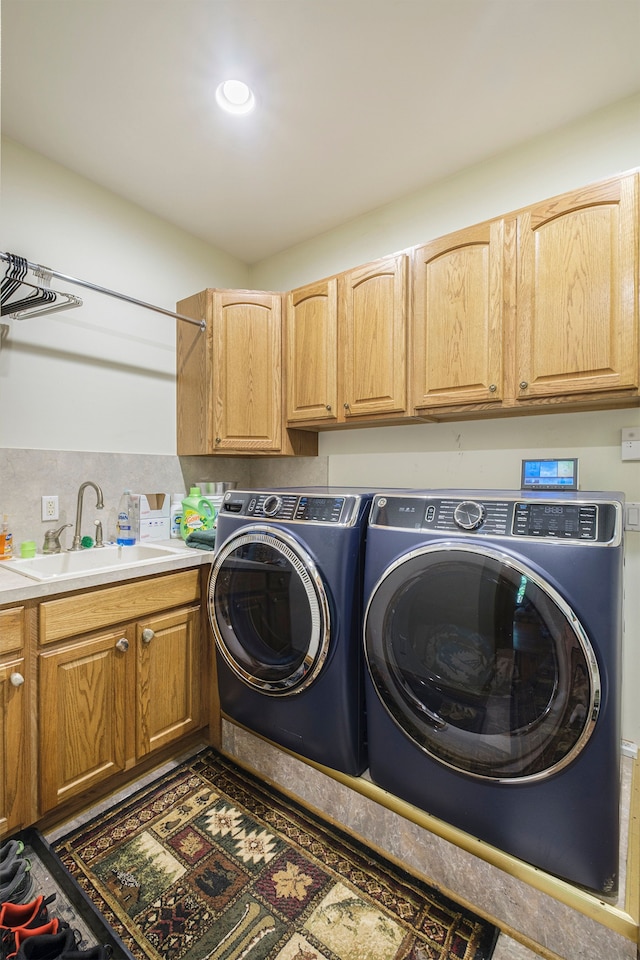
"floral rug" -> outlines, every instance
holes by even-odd
[[[209,748],[123,802],[52,845],[59,858],[136,958],[143,960],[420,960],[489,960],[499,930]]]

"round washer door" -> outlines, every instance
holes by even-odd
[[[489,547],[443,541],[412,551],[387,568],[375,587],[365,613],[364,631],[367,666],[378,697],[396,725],[430,756],[463,773],[491,780],[511,782],[545,778],[572,761],[584,746],[593,731],[599,709],[601,692],[600,677],[594,650],[574,612],[554,588],[524,563]]]
[[[209,582],[208,611],[218,650],[231,670],[246,684],[268,695],[285,696],[298,693],[312,683],[322,668],[328,654],[330,637],[330,621],[328,597],[320,575],[312,559],[296,540],[279,529],[263,525],[252,525],[243,528],[224,542],[215,558]]]

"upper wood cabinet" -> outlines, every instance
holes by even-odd
[[[348,421],[402,419],[407,411],[408,256],[401,253],[346,272],[335,277],[294,290],[287,296],[287,360],[288,394],[287,417],[290,423],[303,422],[320,427]]]
[[[518,402],[538,398],[570,397],[576,394],[606,393],[638,387],[638,295],[637,176],[631,175],[578,190],[528,208],[517,216],[517,296],[516,301],[514,394]]]
[[[178,303],[177,310],[184,315],[207,321],[207,330],[179,321],[177,332],[177,451],[179,455],[220,454],[314,455],[317,451],[317,437],[285,430],[283,422],[281,295],[273,293],[209,289]]]
[[[505,288],[509,279],[505,274],[505,221],[499,220],[480,224],[433,241],[415,249],[412,258],[413,290],[413,404],[418,409],[473,403],[501,401],[503,397],[503,333],[505,326]]]
[[[339,415],[337,391],[337,366],[338,362],[337,341],[338,332],[337,303],[337,279],[333,277],[289,292],[286,301],[286,328],[287,420],[292,423],[309,420],[335,422]]]

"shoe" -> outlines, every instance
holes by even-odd
[[[3,930],[21,927],[29,929],[40,926],[49,921],[48,906],[56,897],[56,892],[46,898],[41,895],[29,903],[19,904],[9,902],[0,904],[0,934]]]
[[[18,858],[5,868],[0,868],[0,903],[4,904],[8,903],[23,904],[27,902],[32,895],[34,883],[31,873],[31,860]]]
[[[20,840],[12,839],[0,845],[0,869],[7,867],[24,851],[24,843]]]
[[[109,960],[113,955],[113,951],[112,946],[108,945],[100,945],[81,951],[76,950],[66,952],[61,955],[60,960]]]
[[[38,927],[28,928],[20,927],[13,930],[8,930],[4,932],[1,949],[4,960],[15,957],[16,954],[20,947],[28,938],[40,936],[57,934],[63,925],[57,918],[53,918],[52,920]],[[69,927],[65,922],[64,927]]]
[[[70,952],[75,953],[77,949],[76,935],[72,929],[67,927],[56,934],[45,934],[29,937],[23,940],[14,956],[14,960],[60,960],[63,954]]]

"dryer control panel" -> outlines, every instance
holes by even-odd
[[[361,497],[345,495],[325,495],[301,493],[285,491],[243,491],[233,490],[226,493],[221,508],[222,513],[233,514],[254,519],[267,519],[291,522],[307,522],[336,525],[351,525],[356,519]]]
[[[370,521],[371,525],[436,533],[460,535],[542,539],[589,543],[611,543],[619,539],[621,509],[618,503],[554,498],[541,499],[488,497],[470,492],[468,496],[391,496],[377,495],[374,500]]]

